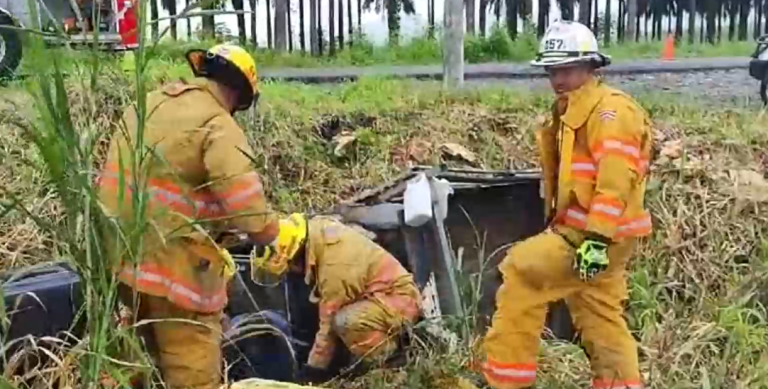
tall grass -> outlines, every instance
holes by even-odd
[[[79,54],[86,60],[87,66],[72,67],[80,92],[76,97],[67,91],[61,56],[51,54],[39,36],[27,33],[24,37],[26,61],[31,76],[23,83],[34,102],[34,118],[15,120],[14,124],[23,131],[23,136],[33,147],[27,161],[33,169],[43,168],[45,172],[44,190],[60,210],[58,219],[39,218],[29,207],[30,201],[3,187],[3,214],[18,213],[33,220],[42,231],[51,237],[57,257],[72,264],[80,277],[80,285],[84,301],[81,312],[84,322],[83,332],[71,331],[66,342],[52,342],[55,347],[44,352],[47,356],[35,370],[23,365],[23,371],[7,370],[2,379],[3,385],[22,386],[30,380],[42,383],[89,388],[102,387],[105,377],[122,386],[128,385],[131,370],[149,372],[151,366],[141,353],[131,353],[140,360],[124,361],[123,356],[141,348],[131,329],[122,329],[115,326],[118,284],[114,271],[117,256],[135,262],[141,249],[141,232],[146,228],[145,207],[145,189],[138,177],[134,177],[133,220],[130,225],[117,220],[106,213],[99,201],[96,179],[103,155],[103,146],[109,140],[112,118],[99,118],[102,106],[108,102],[98,100],[103,88],[113,88],[103,76],[102,56],[95,50]],[[141,43],[136,53],[135,94],[131,96],[139,113],[138,143],[134,147],[134,160],[140,163],[146,154],[141,139],[146,107],[144,95],[145,42],[140,34]],[[22,348],[17,355],[40,352],[37,341],[30,340],[31,347]],[[35,2],[29,1],[31,10],[38,12]],[[143,15],[139,21],[142,27],[146,24]],[[73,107],[79,107],[81,112],[73,113]],[[26,375],[7,375],[22,372]],[[124,184],[126,176],[119,179]]]

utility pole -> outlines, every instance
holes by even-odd
[[[464,14],[463,4],[463,0],[445,0],[444,13],[444,29],[443,62],[443,83],[445,87],[452,88],[459,88],[463,86],[464,80],[464,58],[463,45],[464,35],[463,18]]]

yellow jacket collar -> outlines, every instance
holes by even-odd
[[[602,87],[602,83],[598,78],[593,78],[579,88],[573,91],[568,94],[568,104],[566,112],[561,117],[561,121],[569,127],[575,130],[581,128],[587,120],[592,111],[597,105],[604,95],[604,91]]]
[[[225,96],[224,92],[219,84],[206,78],[202,77],[198,77],[184,83],[196,86],[210,93],[222,108],[227,109],[227,105]]]

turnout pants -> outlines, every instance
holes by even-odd
[[[159,370],[164,382],[169,389],[219,389],[222,384],[221,323],[222,313],[205,314],[184,310],[165,299],[141,293],[137,296],[137,305],[133,300],[133,290],[121,283],[120,288],[120,300],[134,311],[137,320],[159,320],[146,324],[141,324],[137,329],[138,334],[146,344],[149,353]]]
[[[567,242],[579,244],[584,240],[581,232],[563,227],[557,227],[568,239],[555,232],[548,230],[517,244],[510,249],[499,267],[503,277],[503,284],[497,292],[497,308],[483,346],[486,356],[483,372],[489,384],[496,389],[513,389],[530,387],[536,382],[536,358],[546,317],[547,304],[560,299],[565,300],[590,360],[594,378],[592,386],[596,389],[641,389],[636,344],[629,331],[623,316],[622,300],[627,299],[626,272],[625,268],[637,241],[631,239],[609,246],[608,253],[610,263],[608,269],[588,282],[581,281],[573,267],[577,250]]]
[[[380,299],[364,300],[348,305],[337,312],[332,323],[333,332],[340,338],[354,356],[367,362],[387,360],[398,348],[397,336],[407,323],[413,323],[417,318],[416,302],[408,296],[384,296]]]

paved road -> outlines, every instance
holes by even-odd
[[[668,96],[677,101],[714,106],[749,107],[760,108],[761,104],[759,96],[759,82],[749,76],[747,69],[736,69],[683,73],[679,73],[619,74],[607,74],[604,78],[608,83],[635,95],[652,94]],[[510,89],[548,92],[550,88],[547,79],[538,78],[536,79],[488,79],[467,81],[467,86],[471,88],[496,87],[509,87]]]
[[[307,83],[324,83],[354,80],[362,76],[385,75],[408,78],[438,80],[442,78],[442,65],[428,65],[426,66],[383,66],[359,68],[353,67],[326,69],[307,69],[295,68],[265,69],[261,71],[261,77],[265,79],[302,82]],[[750,57],[723,57],[721,58],[701,58],[666,61],[652,59],[644,60],[618,61],[603,71],[606,75],[620,75],[666,73],[675,73],[697,71],[710,71],[740,69],[747,69]],[[543,71],[521,63],[489,63],[465,65],[465,80],[492,79],[525,79],[540,78],[544,76]]]

